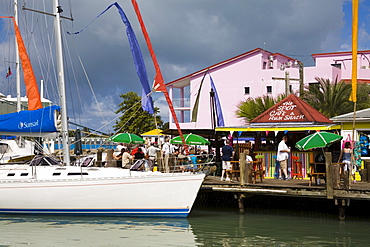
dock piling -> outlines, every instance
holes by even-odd
[[[243,199],[245,196],[244,194],[240,193],[238,193],[237,196],[238,201],[239,213],[244,213],[244,204]]]
[[[241,156],[240,154],[239,156],[239,160],[240,160],[239,164],[240,168],[240,183],[243,187],[247,181],[246,180],[246,156],[244,151]]]
[[[335,199],[335,205],[337,205],[338,206],[339,218],[340,221],[344,221],[345,219],[345,212],[346,206],[349,206],[350,202],[350,200],[348,199]]]
[[[330,152],[325,152],[326,166],[326,179],[325,177],[327,195],[327,199],[332,199],[334,198],[333,181],[332,162],[332,153]]]

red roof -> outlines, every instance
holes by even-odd
[[[295,95],[291,93],[290,95],[257,117],[250,122],[253,123],[285,123],[304,122],[327,123],[333,123],[331,120],[314,108]]]

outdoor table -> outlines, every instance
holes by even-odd
[[[313,185],[312,184],[312,179],[316,180],[315,181],[315,185],[317,185],[317,179],[319,178],[326,179],[326,163],[320,162],[316,162],[314,163],[310,163],[310,170],[311,171],[307,172],[307,175],[310,179],[309,186]]]

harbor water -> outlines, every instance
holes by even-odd
[[[252,210],[241,215],[234,209],[218,209],[194,209],[187,219],[147,218],[99,217],[34,216],[27,216],[13,215],[0,217],[0,247],[11,246],[342,246],[369,246],[368,230],[370,229],[370,220],[361,218],[352,218],[342,222],[335,217],[325,214],[303,215],[297,215],[273,211],[264,211]]]

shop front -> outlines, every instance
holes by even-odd
[[[362,110],[356,112],[356,116],[353,112],[341,115],[331,118],[331,120],[341,125],[341,134],[343,137],[343,142],[348,141],[352,143],[352,146],[356,146],[355,150],[356,150],[359,155],[355,155],[356,164],[358,168],[363,169],[369,170],[370,162],[370,147],[369,143],[370,139],[370,108]],[[356,180],[360,180],[359,175],[356,174]],[[355,125],[353,123],[355,117]]]
[[[261,159],[264,165],[265,171],[265,176],[270,178],[275,177],[276,158],[277,146],[285,134],[288,138],[287,145],[292,149],[288,162],[288,169],[290,171],[293,159],[300,161],[302,164],[303,175],[306,176],[306,172],[309,167],[309,163],[314,162],[315,155],[322,150],[314,151],[300,151],[295,148],[295,143],[304,137],[314,132],[323,130],[328,131],[336,130],[340,129],[340,125],[336,124],[325,116],[296,96],[292,94],[287,97],[254,119],[250,122],[249,126],[223,127],[216,128],[217,131],[230,131],[236,140],[245,136],[254,137],[251,141],[244,146],[248,147],[253,151],[254,159]]]

